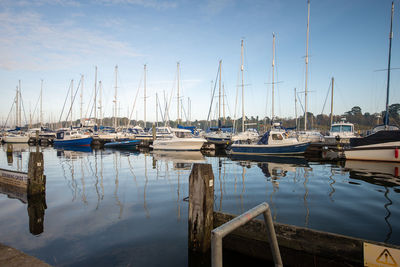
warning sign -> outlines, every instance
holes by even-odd
[[[373,267],[400,267],[400,249],[389,248],[368,243],[364,243],[364,266]]]

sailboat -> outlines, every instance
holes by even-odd
[[[398,127],[389,125],[389,97],[390,79],[391,47],[393,34],[392,30],[394,7],[394,2],[392,2],[390,31],[389,40],[389,52],[387,80],[386,105],[386,110],[384,120],[384,125],[377,126],[373,129],[371,134],[363,138],[350,138],[350,148],[344,150],[345,159],[358,160],[364,160],[385,161],[400,162],[399,150],[400,144],[400,131]]]
[[[15,101],[16,107],[16,123],[15,130],[11,131],[9,131],[3,136],[2,141],[6,143],[28,143],[30,136],[26,133],[22,132],[19,128],[22,124],[21,113],[22,115],[22,104],[21,85],[21,81],[19,81],[19,85],[17,86],[16,93]]]
[[[232,128],[222,126],[220,121],[221,117],[221,82],[222,64],[222,60],[220,60],[219,63],[219,70],[218,68],[219,76],[219,96],[218,107],[219,105],[218,112],[218,127],[210,127],[207,131],[204,136],[208,143],[214,144],[215,147],[221,148],[225,148],[231,144],[232,140]],[[242,42],[242,48],[243,46],[243,40]],[[211,105],[210,107],[210,112],[211,110]],[[212,106],[212,101],[211,104]]]
[[[288,155],[301,154],[305,153],[306,149],[311,143],[307,141],[302,142],[298,141],[296,137],[291,137],[287,134],[285,129],[281,127],[280,123],[273,123],[271,129],[265,133],[261,139],[257,143],[249,144],[245,144],[237,142],[233,143],[231,147],[231,154],[254,155]],[[274,72],[274,65],[275,57],[274,59],[275,45],[275,34],[273,34],[273,58],[272,62],[273,70]],[[272,120],[274,116],[274,112],[273,108],[274,104],[274,91],[272,88]],[[274,86],[274,83],[271,84]]]
[[[248,143],[257,141],[261,137],[256,129],[252,128],[245,129],[245,123],[244,102],[244,80],[243,76],[244,68],[243,61],[244,63],[243,56],[243,41],[242,39],[241,48],[241,72],[242,80],[241,78],[242,84],[241,83],[242,91],[242,131],[233,135],[232,138],[232,142],[246,142]]]

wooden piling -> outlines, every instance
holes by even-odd
[[[44,167],[43,155],[42,152],[30,152],[29,158],[28,173],[28,196],[37,194],[45,192],[46,177],[45,177],[43,173]]]
[[[214,177],[211,164],[194,164],[189,179],[189,207],[188,224],[189,230],[188,235],[189,249],[192,251],[205,253],[210,249],[211,241],[211,232],[213,229],[213,216],[214,194]]]

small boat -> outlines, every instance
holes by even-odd
[[[29,136],[29,135],[21,133],[8,133],[7,135],[3,136],[2,140],[6,143],[28,143],[30,137]]]
[[[121,141],[117,141],[106,143],[104,145],[105,148],[125,149],[137,149],[137,146],[140,144],[141,140],[119,140]]]
[[[200,150],[203,145],[206,141],[205,139],[193,136],[190,130],[182,129],[175,128],[170,130],[174,135],[170,138],[163,138],[154,140],[153,144],[151,147],[155,150],[166,150],[187,151],[196,151]]]
[[[66,131],[62,130],[58,131],[56,135],[56,139],[54,141],[54,146],[59,147],[83,146],[90,146],[92,141],[92,137],[88,135],[82,134],[79,131],[75,130],[70,130]]]
[[[207,132],[207,133],[204,134],[204,138],[210,143],[214,144],[216,146],[225,147],[229,146],[232,142],[232,128],[218,127],[210,127]]]
[[[305,153],[306,149],[310,144],[310,142],[301,142],[296,139],[292,137],[288,137],[288,135],[285,131],[276,129],[272,129],[266,132],[262,138],[257,143],[249,144],[238,144],[234,143],[231,147],[231,154],[263,155],[286,155],[301,154]]]

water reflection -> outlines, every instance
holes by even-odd
[[[365,182],[383,187],[384,189],[383,193],[384,197],[387,201],[383,206],[386,212],[384,219],[387,226],[387,232],[386,237],[384,242],[388,242],[390,239],[393,231],[392,226],[389,220],[392,214],[389,208],[393,203],[393,202],[389,196],[390,192],[389,188],[397,187],[400,186],[400,180],[399,175],[400,163],[396,162],[382,162],[349,160],[345,162],[345,167],[349,172],[349,177],[356,180],[360,180]],[[395,189],[393,192],[398,193]],[[383,190],[378,190],[381,192]]]
[[[22,203],[27,205],[27,211],[29,219],[29,232],[33,235],[38,235],[44,232],[44,222],[45,210],[47,209],[46,198],[46,178],[43,174],[43,168],[37,168],[33,166],[43,166],[43,160],[36,161],[33,160],[29,168],[34,168],[24,172],[23,171],[23,159],[22,152],[29,151],[29,146],[26,144],[10,144],[6,152],[8,165],[13,166],[13,156],[16,156],[16,166],[14,166],[16,170],[3,169],[0,178],[0,194],[6,195],[8,198],[18,200]],[[42,152],[32,153],[31,156],[37,159],[41,157],[43,159]],[[29,177],[28,173],[31,173]]]

